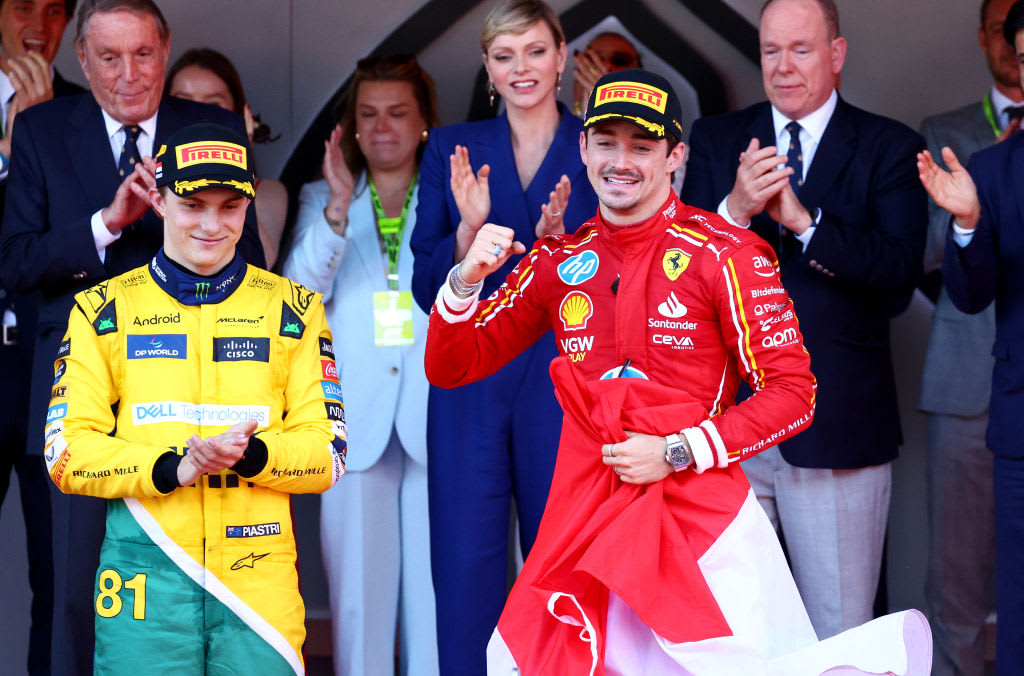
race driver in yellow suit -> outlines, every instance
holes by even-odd
[[[147,159],[136,170],[136,197],[146,196],[164,222],[164,246],[150,263],[78,294],[57,359],[46,433],[45,455],[51,477],[62,491],[109,498],[106,533],[97,574],[95,674],[303,674],[304,608],[299,594],[289,493],[326,491],[344,472],[345,440],[344,414],[331,340],[319,294],[243,262],[234,251],[254,189],[248,142],[226,128],[207,124],[188,127],[173,135],[154,161]]]

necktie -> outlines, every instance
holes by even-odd
[[[119,176],[122,180],[134,171],[134,165],[141,160],[137,146],[137,140],[141,129],[136,125],[126,125],[123,127],[125,134],[125,139],[121,154],[118,163],[118,170]]]
[[[789,180],[795,194],[799,196],[803,182],[803,160],[800,133],[801,127],[797,121],[791,121],[785,127],[791,137],[787,154],[788,160],[787,165],[793,169],[793,174],[790,175]],[[780,238],[779,255],[780,263],[786,262],[799,248],[799,244],[791,231],[780,225]]]
[[[1004,113],[1008,116],[1007,124],[1011,123],[1015,120],[1021,120],[1024,116],[1024,105],[1019,105],[1017,106],[1008,106],[1004,109]]]

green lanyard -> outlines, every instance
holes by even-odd
[[[389,290],[394,291],[398,290],[398,261],[404,229],[407,220],[410,203],[416,188],[418,175],[416,174],[410,183],[406,199],[399,217],[387,217],[372,179],[368,177],[368,184],[378,227],[383,240],[388,264],[388,272],[387,277]]]
[[[986,118],[990,124],[997,139],[1001,132],[997,123],[991,100],[991,92],[989,92],[983,100],[983,108]]]

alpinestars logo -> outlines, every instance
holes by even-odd
[[[210,286],[210,282],[195,282],[195,295],[196,299],[201,301],[209,298]]]

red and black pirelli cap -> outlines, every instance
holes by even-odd
[[[247,138],[229,128],[211,123],[201,123],[185,127],[175,132],[159,150],[155,158],[156,164],[156,187],[169,186],[176,195],[185,196],[210,188],[229,188],[251,199],[255,197],[254,178],[251,149]]]
[[[656,138],[661,139],[672,133],[677,139],[683,136],[681,121],[682,114],[680,101],[668,81],[660,75],[641,69],[628,69],[608,73],[598,80],[590,96],[584,123],[584,128],[609,119],[621,119],[631,122]]]

